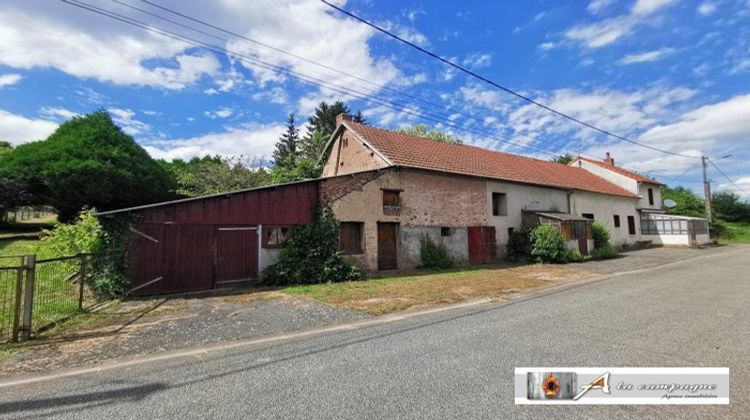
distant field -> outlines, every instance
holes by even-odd
[[[725,231],[719,238],[720,243],[750,243],[750,223],[742,222],[730,222],[722,221],[721,224],[725,227]]]

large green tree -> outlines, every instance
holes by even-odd
[[[447,132],[431,128],[424,124],[417,124],[412,126],[401,128],[398,131],[405,134],[418,137],[427,138],[436,141],[451,144],[463,144],[463,141],[459,138]]]
[[[14,204],[50,205],[57,209],[60,221],[71,221],[83,207],[94,207],[101,211],[144,204],[170,198],[173,187],[168,173],[141,148],[132,138],[121,131],[103,110],[81,117],[76,117],[58,127],[56,131],[45,140],[20,145],[11,152],[0,156],[0,187],[26,191],[25,199]],[[5,194],[14,192],[5,190]]]
[[[265,170],[259,162],[246,159],[242,156],[236,157],[204,156],[206,157],[197,157],[187,160],[176,159],[170,162],[164,161],[159,162],[171,175],[175,183],[175,193],[181,196],[197,196],[213,194],[262,186],[271,183],[271,174]]]
[[[557,156],[550,161],[558,163],[565,165],[567,165],[575,159],[575,158],[576,157],[571,154],[566,152]]]
[[[336,118],[339,114],[344,113],[351,115],[354,122],[365,124],[366,122],[360,110],[352,114],[348,105],[341,101],[336,101],[330,105],[323,100],[315,109],[312,116],[308,118],[307,134],[300,141],[301,158],[316,162],[321,158],[326,144],[336,127]]]
[[[296,118],[294,113],[290,113],[287,119],[286,131],[281,136],[276,144],[276,147],[273,153],[273,163],[275,167],[283,167],[289,169],[294,168],[298,155],[299,131],[296,126]]]
[[[0,155],[7,154],[5,153],[10,153],[12,150],[12,145],[8,142],[4,141],[0,141]]]
[[[739,195],[730,191],[718,191],[712,195],[712,204],[714,212],[719,218],[730,221],[739,221],[750,222],[750,203],[746,201],[743,201]]]
[[[674,188],[666,187],[666,186],[662,188],[662,200],[671,199],[676,203],[676,207],[668,208],[665,210],[669,214],[698,217],[705,217],[705,201],[688,189],[680,186]]]

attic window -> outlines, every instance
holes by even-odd
[[[342,147],[348,147],[348,138],[342,138]]]
[[[383,207],[400,207],[400,190],[383,190]]]

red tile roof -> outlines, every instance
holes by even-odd
[[[578,157],[569,164],[573,165],[577,159],[579,159],[596,165],[614,172],[640,182],[646,182],[661,185],[666,185],[656,180],[626,169],[605,163],[601,161],[596,160],[583,157]]]
[[[585,170],[557,163],[464,145],[454,145],[394,132],[348,121],[344,124],[376,149],[396,166],[410,167],[531,184],[586,191],[629,197],[638,197],[628,191],[605,180]]]

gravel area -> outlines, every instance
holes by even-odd
[[[661,247],[651,248],[622,252],[618,258],[597,261],[593,261],[577,264],[567,264],[565,267],[573,270],[598,273],[601,274],[611,274],[631,271],[640,269],[651,268],[675,261],[687,259],[692,257],[720,252],[725,247],[719,246],[714,247],[698,248],[670,247]]]
[[[177,349],[215,342],[243,339],[304,329],[366,318],[367,314],[338,308],[310,299],[271,293],[255,293],[240,295],[168,299],[158,298],[124,303],[132,306],[128,316],[118,317],[107,325],[92,331],[77,332],[74,337],[62,337],[49,342],[32,342],[30,346],[0,363],[0,377],[48,370],[81,366],[125,356],[132,356]]]

